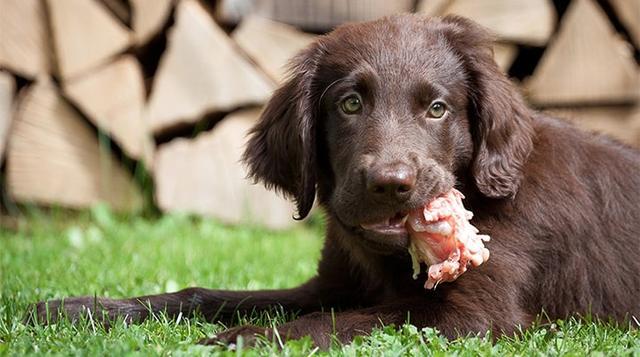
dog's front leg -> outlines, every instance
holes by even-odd
[[[518,326],[527,327],[531,322],[532,317],[524,312],[515,302],[501,301],[494,304],[489,291],[480,291],[477,295],[454,296],[450,299],[433,299],[422,297],[404,300],[396,303],[342,312],[316,312],[305,315],[295,320],[273,328],[268,328],[253,326],[239,326],[222,332],[211,338],[200,342],[205,344],[226,343],[236,343],[239,337],[242,337],[246,345],[252,344],[260,335],[270,340],[275,339],[282,341],[310,336],[317,346],[328,349],[333,339],[343,343],[351,342],[356,335],[368,335],[373,329],[392,324],[398,326],[408,322],[418,327],[434,327],[449,339],[470,334],[484,334],[490,331],[495,336],[502,334],[512,335]]]
[[[254,311],[261,311],[276,307],[280,307],[286,311],[303,313],[319,310],[323,304],[332,304],[331,298],[327,296],[319,283],[317,277],[302,285],[293,289],[249,291],[239,291],[213,290],[201,288],[188,288],[177,292],[122,299],[115,299],[91,297],[77,297],[37,303],[30,313],[29,319],[36,318],[39,322],[48,323],[55,322],[61,313],[73,321],[78,319],[82,315],[94,318],[108,325],[110,321],[121,318],[128,322],[138,322],[143,320],[153,313],[163,312],[172,318],[179,315],[190,316],[195,313],[199,313],[209,320],[219,320],[230,321],[237,312],[242,314]]]
[[[239,326],[222,332],[209,339],[199,342],[203,344],[236,344],[241,337],[245,345],[251,345],[259,338],[263,337],[269,340],[277,340],[282,341],[298,339],[309,335],[316,345],[324,349],[329,347],[333,338],[342,343],[350,342],[355,336],[368,334],[375,328],[389,324],[400,325],[407,321],[407,314],[402,307],[385,306],[342,312],[316,312],[305,315],[295,320],[273,328],[269,328],[254,326]]]

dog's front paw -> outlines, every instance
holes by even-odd
[[[59,300],[53,300],[43,301],[30,305],[27,310],[27,314],[25,317],[25,322],[32,324],[52,324],[57,322],[60,317],[65,316],[71,321],[75,321],[79,319],[81,315],[89,310],[90,303],[88,298],[71,298],[73,299]]]
[[[75,322],[84,317],[101,324],[108,328],[110,323],[120,317],[127,323],[139,320],[145,316],[147,312],[141,304],[137,304],[124,300],[116,300],[103,298],[89,297],[75,297],[57,300],[42,301],[32,305],[28,308],[25,322],[30,323],[51,324],[55,323],[61,318],[65,318],[72,322]]]
[[[220,344],[230,346],[234,346],[238,344],[239,338],[242,338],[242,342],[244,346],[254,346],[259,337],[267,337],[271,336],[270,329],[251,325],[245,325],[232,328],[221,332],[215,335],[214,337],[201,340],[198,344],[211,345],[218,345]]]

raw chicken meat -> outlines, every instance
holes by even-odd
[[[425,284],[425,290],[434,288],[441,282],[452,282],[467,270],[468,265],[479,266],[489,258],[489,250],[483,246],[491,238],[487,235],[480,235],[477,230],[469,221],[473,216],[472,212],[466,210],[462,204],[463,194],[454,189],[447,193],[434,199],[424,207],[410,213],[407,220],[407,228],[410,234],[411,243],[409,249],[412,259],[414,274],[413,276],[415,280],[420,272],[420,262],[428,264],[428,278]]]

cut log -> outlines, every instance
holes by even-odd
[[[16,86],[14,78],[8,73],[0,70],[0,165],[2,162],[7,140],[8,132],[11,124],[13,113],[13,105]]]
[[[88,117],[98,128],[107,133],[119,144],[127,155],[134,159],[139,160],[143,159],[150,164],[153,150],[152,138],[143,117],[143,112],[145,97],[145,92],[142,71],[138,62],[133,56],[127,55],[116,61],[78,78],[65,83],[64,92]]]
[[[130,7],[128,3],[129,0],[98,0],[110,10],[112,14],[116,16],[122,23],[126,25],[130,25],[132,16]]]
[[[494,46],[494,58],[496,62],[503,72],[508,73],[509,70],[518,52],[517,46],[508,44],[500,43],[496,43]]]
[[[66,79],[76,76],[106,62],[111,57],[127,48],[131,43],[132,38],[129,30],[122,24],[102,5],[93,0],[47,0],[54,41],[54,46],[57,59],[58,69],[60,76]]]
[[[418,4],[417,8],[417,12],[429,16],[438,16],[442,15],[445,9],[451,4],[452,0],[421,0]]]
[[[623,24],[627,29],[636,46],[640,48],[640,0],[610,0],[618,16],[621,20]]]
[[[18,202],[30,202],[49,205],[59,205],[77,208],[85,207],[103,202],[118,210],[135,210],[140,208],[142,203],[141,194],[133,183],[130,176],[111,156],[108,150],[101,149],[98,139],[76,111],[57,94],[57,90],[48,78],[42,78],[21,95],[12,128],[7,153],[7,176],[8,190],[11,197]]]
[[[132,25],[134,32],[135,41],[137,45],[144,45],[160,31],[169,17],[174,0],[130,0],[132,8]]]
[[[184,0],[177,5],[176,24],[169,32],[167,49],[160,62],[149,100],[147,118],[149,125],[154,133],[159,133],[180,124],[197,122],[204,114],[219,111],[227,111],[243,105],[264,103],[273,91],[273,84],[266,76],[257,70],[243,57],[237,53],[234,44],[214,22],[204,8],[195,0]]]
[[[495,33],[501,40],[537,46],[544,46],[552,34],[556,20],[556,15],[553,5],[550,0],[454,0],[442,13],[443,15],[450,14],[455,14],[470,18]]]
[[[223,22],[232,23],[239,23],[243,17],[252,14],[280,22],[308,29],[320,31],[326,31],[346,22],[373,20],[385,16],[397,13],[413,11],[414,0],[352,0],[348,1],[340,0],[261,0],[257,1],[237,0],[223,0],[217,9],[217,15]]]
[[[244,16],[247,16],[255,13],[256,0],[221,0],[217,2],[216,11],[216,19],[226,23],[231,23],[235,24],[240,22]]]
[[[605,134],[617,139],[620,141],[640,148],[640,104],[633,106],[592,107],[574,108],[557,108],[546,110],[546,112],[554,116],[567,119],[571,121],[584,130]]]
[[[0,9],[0,67],[5,68],[27,78],[33,78],[40,74],[48,73],[50,67],[51,51],[48,41],[48,33],[44,8],[40,0],[3,0]]]
[[[254,223],[277,229],[291,226],[295,221],[291,218],[294,212],[294,205],[273,192],[267,190],[261,185],[256,185],[246,179],[246,172],[240,161],[246,139],[246,134],[256,121],[259,115],[259,110],[246,110],[231,114],[223,119],[212,131],[202,134],[193,140],[177,139],[160,147],[154,163],[154,178],[156,185],[156,200],[159,207],[165,212],[188,212],[214,217],[228,223]]]
[[[296,53],[310,44],[313,40],[314,36],[303,33],[288,25],[276,22],[256,16],[250,16],[245,18],[237,29],[233,32],[232,37],[238,44],[275,82],[282,83],[286,75],[286,64]]]
[[[633,55],[626,43],[618,37],[603,11],[591,0],[575,0],[570,5],[564,17],[558,34],[544,53],[533,75],[526,84],[530,99],[534,103],[540,105],[579,105],[583,103],[613,103],[630,102],[636,100],[640,93],[639,80]]]

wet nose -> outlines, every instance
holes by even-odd
[[[376,197],[383,197],[399,199],[405,199],[409,197],[415,186],[416,182],[416,170],[412,167],[403,163],[393,163],[395,164],[377,165],[368,170],[366,180],[367,188],[368,192]]]

